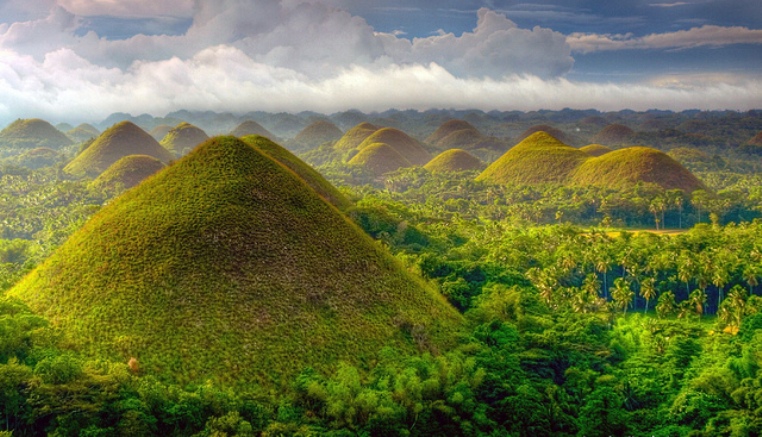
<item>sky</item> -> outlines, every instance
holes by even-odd
[[[757,0],[517,0],[39,0],[0,0],[0,126],[18,118],[40,117],[55,122],[100,121],[115,112],[161,116],[178,109],[241,113],[256,110],[298,112],[306,110],[329,113],[352,109],[364,111],[441,108],[494,110],[585,109],[745,110],[762,108],[762,4]]]

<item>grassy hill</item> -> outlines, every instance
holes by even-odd
[[[475,170],[484,169],[484,164],[480,160],[464,150],[460,149],[451,149],[441,153],[423,167],[433,173],[440,172],[453,172]]]
[[[101,133],[98,129],[91,125],[86,123],[83,123],[65,132],[66,135],[75,143],[80,143],[96,137]]]
[[[155,158],[147,155],[129,155],[118,160],[107,169],[92,182],[92,186],[98,189],[112,189],[118,186],[127,189],[131,188],[150,176],[156,173],[166,166],[162,162]]]
[[[39,119],[18,119],[9,125],[0,132],[0,148],[15,149],[28,149],[44,147],[45,148],[58,149],[73,144],[71,140],[63,133],[46,121]]]
[[[381,128],[375,125],[365,122],[357,125],[346,132],[334,145],[334,149],[341,151],[349,151],[357,148],[371,135]]]
[[[748,144],[759,146],[762,146],[762,132],[760,132],[757,134],[752,138],[748,141]]]
[[[161,124],[151,129],[149,133],[152,137],[158,141],[160,141],[175,127],[165,124]]]
[[[261,125],[255,121],[251,120],[247,120],[239,124],[230,134],[230,135],[241,138],[245,136],[252,135],[259,135],[270,139],[276,142],[277,137]]]
[[[546,132],[535,132],[512,148],[490,165],[476,179],[501,184],[538,184],[551,182],[562,183],[567,182],[569,175],[582,163],[591,157],[584,152],[565,144]]]
[[[572,138],[567,134],[561,130],[552,126],[545,124],[541,124],[539,125],[534,125],[528,128],[518,137],[518,141],[520,142],[534,134],[538,132],[544,132],[548,134],[557,139],[563,143],[568,144],[572,144]]]
[[[470,123],[464,120],[454,119],[446,122],[439,126],[439,128],[426,138],[425,142],[435,146],[445,138],[457,132],[464,132],[461,136],[481,137],[481,133]]]
[[[280,163],[287,167],[303,180],[322,197],[327,201],[339,209],[344,210],[352,205],[350,201],[319,173],[288,150],[265,137],[254,135],[242,137],[242,140],[246,143]]]
[[[356,165],[364,167],[377,176],[403,168],[412,167],[413,165],[393,148],[389,145],[384,143],[375,143],[364,148],[351,159],[348,163],[351,165]]]
[[[326,120],[320,120],[311,124],[298,133],[294,139],[294,142],[303,148],[311,149],[325,143],[338,141],[342,137],[343,133],[334,123]]]
[[[64,171],[73,174],[84,174],[96,177],[121,158],[131,155],[147,155],[156,158],[165,163],[169,162],[173,157],[169,151],[163,147],[150,135],[133,123],[128,121],[124,121],[116,124],[102,133],[96,140],[65,167]]]
[[[432,349],[446,345],[462,318],[440,295],[401,267],[390,255],[288,169],[255,148],[234,137],[216,137],[198,147],[193,152],[109,203],[52,255],[8,292],[20,298],[62,330],[68,342],[88,356],[126,361],[135,356],[143,373],[183,383],[211,381],[232,385],[253,381],[283,385],[307,365],[326,372],[342,361],[358,364],[369,361],[381,347],[390,346],[403,350]]]
[[[160,143],[165,148],[171,152],[176,156],[181,156],[187,154],[191,150],[210,138],[202,129],[186,122],[182,122],[170,130],[163,138]]]
[[[591,144],[580,148],[580,150],[586,153],[591,156],[596,157],[603,155],[612,151],[613,149],[603,145],[599,144]]]
[[[592,139],[592,142],[607,145],[620,145],[629,144],[635,136],[635,132],[628,127],[621,124],[614,123],[607,126],[600,130]]]
[[[363,141],[357,148],[361,150],[372,144],[381,143],[387,144],[413,165],[423,166],[432,159],[431,155],[423,146],[420,142],[407,135],[406,133],[394,128],[383,128],[374,132]]]
[[[681,189],[688,193],[698,189],[705,189],[704,185],[688,170],[668,155],[656,149],[645,147],[630,147],[624,149],[616,150],[596,158],[592,158],[583,163],[572,175],[571,180],[573,184],[582,185],[595,185],[616,188],[622,188],[633,185],[639,181],[656,184],[666,189]]]

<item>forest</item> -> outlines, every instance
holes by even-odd
[[[218,171],[195,170],[195,181],[179,180],[181,171],[215,156],[209,145],[157,143],[175,154],[144,182],[102,179],[109,170],[88,173],[98,160],[79,163],[85,171],[72,171],[72,165],[120,133],[111,128],[59,145],[20,145],[4,140],[0,165],[0,377],[0,435],[109,436],[113,435],[280,436],[432,436],[754,436],[762,434],[762,162],[751,137],[762,128],[760,114],[709,114],[693,112],[660,114],[671,130],[642,128],[655,117],[640,113],[599,114],[558,112],[539,114],[366,114],[352,113],[320,118],[338,125],[338,134],[323,124],[313,138],[290,130],[241,131],[234,135],[279,164],[267,181],[296,177],[310,196],[285,192],[271,199],[238,180],[230,185],[255,192],[253,206],[272,201],[331,220],[340,214],[370,239],[381,265],[399,266],[403,278],[414,278],[450,305],[458,325],[442,339],[421,329],[418,320],[400,321],[399,338],[361,357],[335,357],[328,348],[324,359],[287,373],[290,363],[273,359],[256,372],[266,377],[243,381],[174,375],[148,360],[129,358],[138,340],[121,339],[127,354],[103,354],[68,335],[66,315],[47,316],[26,301],[25,288],[40,276],[63,288],[68,274],[54,255],[76,243],[87,246],[86,233],[119,212],[140,206],[139,200],[162,187],[179,199],[186,185],[211,190],[204,182]],[[695,176],[700,185],[687,189],[642,179],[626,185],[571,183],[565,179],[526,182],[516,178],[500,183],[482,176],[486,164],[520,150],[539,131],[574,132],[553,153],[590,144],[598,130],[589,119],[594,116],[633,126],[631,131],[606,143],[613,151],[645,143]],[[478,168],[451,170],[416,164],[396,148],[395,139],[368,140],[383,125],[407,131],[428,159],[457,144],[485,164]],[[468,117],[483,134],[446,145],[432,136],[441,121]],[[329,299],[310,295],[303,302],[330,321],[343,317],[346,310]],[[376,125],[353,147],[342,147],[353,127],[362,121]],[[320,228],[311,236],[294,236],[316,246],[331,244],[337,232]],[[182,114],[214,136],[232,127],[205,125],[201,114]],[[388,144],[384,162],[358,156],[376,144]],[[215,367],[229,357],[202,357],[194,350],[187,359]],[[275,129],[275,115],[255,114],[261,123]],[[312,188],[331,206],[314,205]],[[345,271],[326,268],[326,276],[344,277]],[[50,148],[52,153],[29,155],[34,147]],[[112,246],[134,247],[138,243],[118,240]],[[199,233],[212,235],[208,223],[201,223]],[[717,117],[727,121],[724,132],[713,122]],[[162,121],[141,122],[146,132]],[[328,343],[326,334],[318,329],[311,334]],[[586,161],[568,173],[577,178]],[[130,274],[109,281],[136,281]],[[282,226],[303,223],[290,216]],[[177,127],[167,141],[183,137]],[[324,262],[309,248],[311,262]],[[542,120],[545,126],[521,136]],[[238,221],[225,221],[232,234]],[[133,143],[145,132],[131,131]],[[235,280],[239,273],[220,270]],[[522,163],[523,171],[539,171]],[[188,249],[182,256],[198,257]]]

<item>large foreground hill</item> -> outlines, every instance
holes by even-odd
[[[406,350],[438,348],[451,339],[461,317],[440,295],[404,270],[388,253],[321,197],[296,174],[261,151],[234,137],[212,138],[185,157],[108,204],[41,265],[8,292],[20,298],[61,328],[70,344],[89,356],[121,360],[138,359],[142,372],[181,382],[210,380],[232,385],[245,382],[285,383],[307,365],[325,371],[341,360],[358,364],[386,345]]]

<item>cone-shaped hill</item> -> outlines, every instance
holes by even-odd
[[[454,172],[476,170],[484,169],[484,165],[480,160],[464,150],[460,149],[451,149],[441,153],[423,167],[433,173],[442,172]]]
[[[156,173],[166,166],[162,162],[155,158],[147,155],[129,155],[118,160],[107,169],[92,182],[92,186],[101,189],[108,189],[120,186],[124,189],[129,189],[136,185],[148,177]]]
[[[688,193],[698,189],[705,189],[704,185],[689,171],[678,162],[663,152],[649,147],[630,147],[624,149],[616,150],[596,158],[591,158],[578,167],[571,177],[571,183],[578,185],[593,185],[617,188],[624,188],[642,182],[657,184],[665,189],[680,189]]]
[[[635,135],[634,131],[628,127],[621,124],[615,124],[611,124],[605,127],[595,135],[592,139],[594,143],[598,143],[606,145],[616,145],[629,143]]]
[[[414,166],[410,162],[389,145],[384,143],[375,143],[364,148],[351,159],[348,163],[351,165],[356,165],[364,167],[372,173],[377,176],[397,170],[401,168],[405,168]]]
[[[328,142],[334,142],[340,139],[344,133],[332,122],[325,120],[320,120],[311,124],[298,133],[294,139],[295,143],[304,148],[313,148]]]
[[[85,123],[77,126],[72,129],[65,132],[66,135],[75,143],[80,143],[96,137],[101,133],[98,129],[91,125]]]
[[[19,149],[45,148],[58,149],[73,144],[71,140],[63,133],[46,121],[39,119],[18,119],[9,125],[0,132],[0,148]]]
[[[463,131],[469,132],[470,134],[479,136],[481,135],[475,127],[465,120],[454,119],[446,122],[439,126],[439,128],[426,138],[425,142],[432,145],[436,145],[446,137],[456,132]]]
[[[277,140],[277,137],[265,128],[260,124],[255,121],[251,120],[247,120],[238,125],[230,134],[230,135],[241,138],[245,136],[252,135],[260,135],[275,141]]]
[[[591,144],[580,148],[580,150],[586,153],[591,156],[596,157],[603,155],[612,151],[612,149],[606,146],[599,144]]]
[[[193,125],[186,122],[182,122],[168,132],[161,141],[160,144],[176,156],[181,156],[187,154],[191,150],[200,144],[209,139],[209,136],[201,129]]]
[[[341,360],[358,364],[386,345],[405,350],[446,344],[462,318],[440,295],[404,270],[390,255],[287,168],[235,137],[216,137],[106,205],[52,255],[7,293],[22,299],[61,328],[68,341],[87,355],[122,360],[137,358],[142,372],[181,382],[213,381],[231,385],[253,381],[285,385],[306,365],[327,372]]]
[[[562,142],[566,144],[571,144],[571,139],[566,133],[559,129],[546,124],[542,124],[540,125],[534,125],[528,128],[518,137],[518,141],[520,142],[532,135],[538,132],[544,132],[548,134]]]
[[[748,141],[748,144],[758,146],[762,146],[762,132],[760,132]]]
[[[319,173],[310,166],[286,149],[267,138],[257,135],[252,135],[241,138],[244,142],[264,153],[271,158],[287,167],[303,180],[322,197],[340,210],[344,210],[352,205],[350,201]]]
[[[540,131],[531,135],[509,150],[489,166],[476,179],[501,184],[522,184],[565,183],[569,175],[582,163],[591,157],[585,152],[565,144],[546,132]]]
[[[149,134],[158,141],[161,141],[174,127],[169,125],[163,124],[157,126],[150,130]]]
[[[362,144],[365,139],[381,128],[375,125],[365,122],[357,125],[346,132],[334,145],[334,149],[342,151],[347,151],[355,149]]]
[[[383,128],[376,131],[366,138],[358,147],[360,150],[372,144],[381,143],[387,144],[413,165],[423,166],[430,161],[432,157],[422,144],[405,133],[395,128]]]
[[[133,123],[128,121],[124,121],[116,124],[102,133],[97,139],[65,167],[64,171],[73,174],[84,174],[96,177],[121,158],[131,155],[147,155],[156,158],[165,163],[169,162],[173,157],[169,151],[163,147],[149,134]]]

